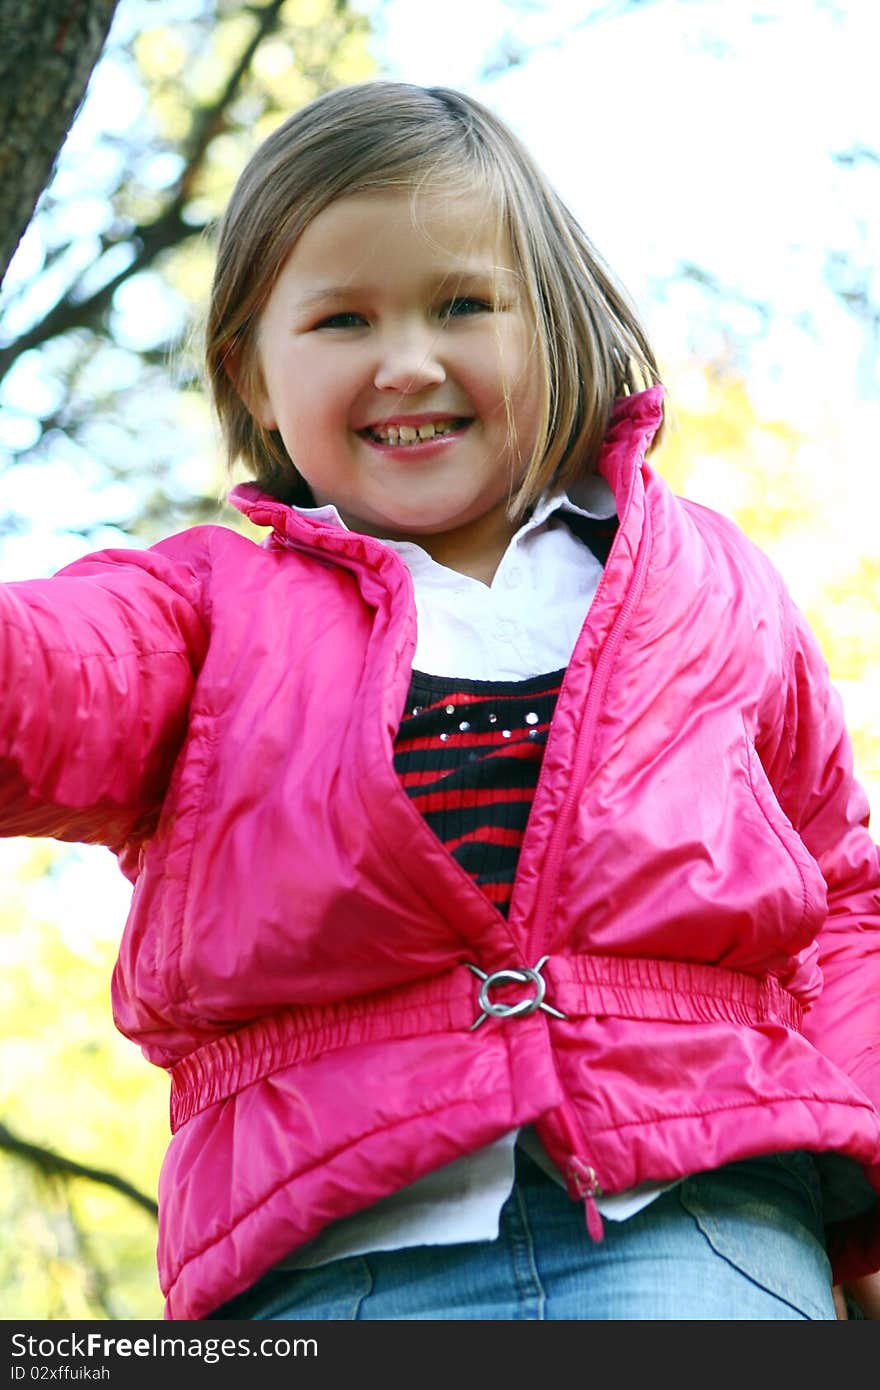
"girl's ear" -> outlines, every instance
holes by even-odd
[[[251,415],[262,427],[268,430],[277,429],[277,422],[271,408],[259,368],[255,371],[243,365],[240,341],[236,337],[229,345],[223,356],[223,367],[236,392]]]

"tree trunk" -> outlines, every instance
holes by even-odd
[[[83,98],[93,68],[104,45],[119,0],[0,0],[0,282],[51,174],[59,152]]]

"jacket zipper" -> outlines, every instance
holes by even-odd
[[[604,1234],[603,1222],[595,1198],[602,1192],[594,1168],[576,1155],[569,1162],[567,1178],[569,1190],[574,1199],[584,1201],[586,1229],[594,1242],[601,1242]]]
[[[544,905],[530,933],[530,950],[534,951],[537,941],[546,944],[545,927],[551,905],[555,902],[564,846],[573,812],[592,751],[597,714],[618,648],[633,608],[641,595],[649,556],[650,528],[649,513],[646,507],[643,533],[632,580],[612,629],[600,653],[590,686],[581,734],[578,740],[568,791],[547,850],[542,881],[536,899]],[[604,1233],[603,1221],[595,1199],[602,1191],[596,1170],[582,1155],[581,1142],[568,1111],[568,1103],[563,1100],[560,1117],[568,1134],[572,1155],[568,1162],[566,1175],[570,1196],[584,1203],[586,1229],[594,1242],[602,1241]]]

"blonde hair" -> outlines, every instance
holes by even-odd
[[[206,369],[230,464],[242,461],[268,493],[288,502],[308,502],[310,496],[277,431],[265,429],[244,405],[260,391],[257,333],[260,313],[285,262],[303,231],[322,210],[341,196],[390,189],[477,189],[496,205],[500,232],[508,238],[535,328],[535,364],[541,379],[540,417],[535,447],[511,503],[511,513],[522,512],[548,486],[566,487],[593,470],[615,398],[659,382],[658,366],[634,309],[576,221],[511,130],[479,102],[455,90],[375,80],[330,91],[295,113],[265,140],[242,171],[220,225],[214,278],[206,329]]]

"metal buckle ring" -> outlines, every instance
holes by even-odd
[[[472,963],[466,962],[467,967],[482,980],[479,994],[480,1014],[470,1027],[470,1031],[477,1029],[488,1016],[502,1018],[517,1016],[526,1016],[541,1009],[560,1019],[566,1018],[565,1014],[545,1002],[546,982],[540,972],[549,957],[545,955],[531,968],[500,969],[488,974]],[[493,987],[510,983],[534,984],[536,988],[535,995],[512,1004],[491,1001],[488,993]]]

